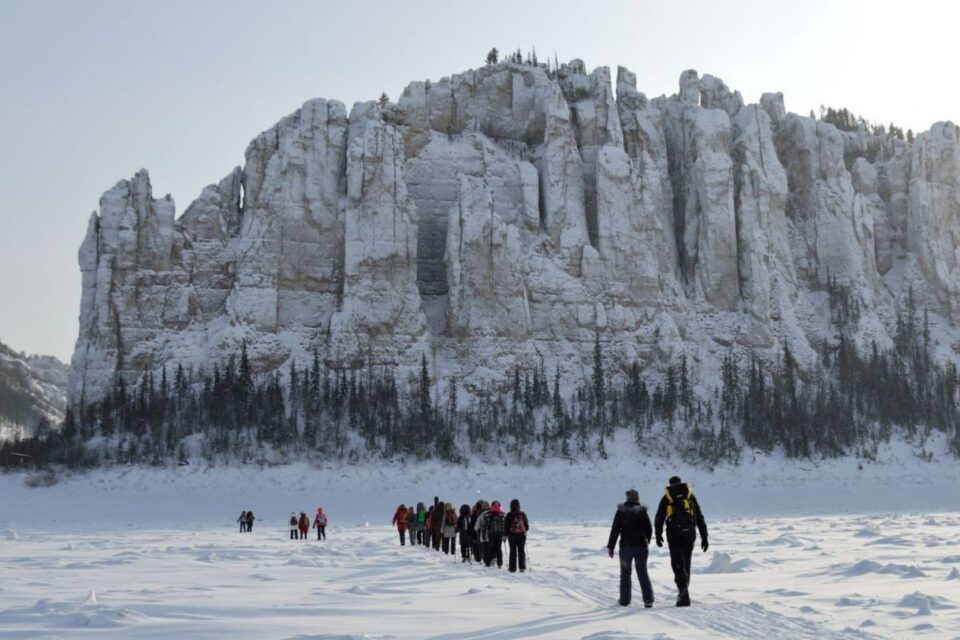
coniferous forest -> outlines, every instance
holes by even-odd
[[[25,454],[34,466],[60,465],[76,469],[115,464],[183,465],[195,462],[273,464],[296,460],[435,459],[458,463],[474,459],[534,464],[549,458],[606,458],[609,446],[624,446],[626,433],[635,441],[640,455],[677,455],[694,464],[740,463],[745,451],[781,452],[791,458],[808,458],[853,455],[869,460],[892,438],[907,439],[926,457],[926,441],[933,432],[945,434],[952,454],[960,457],[960,381],[955,363],[942,366],[933,362],[928,317],[908,299],[897,320],[893,345],[885,349],[875,343],[858,349],[849,336],[859,317],[856,303],[843,288],[830,281],[828,291],[836,340],[820,350],[825,374],[805,381],[787,345],[773,358],[730,350],[723,360],[720,378],[711,393],[694,393],[696,375],[685,358],[652,375],[635,362],[627,371],[608,371],[601,336],[595,338],[591,379],[570,394],[557,369],[513,370],[511,385],[459,402],[460,384],[453,379],[440,394],[424,357],[417,377],[398,379],[392,368],[377,367],[349,370],[327,368],[316,353],[310,362],[291,364],[287,370],[255,375],[245,347],[208,370],[190,371],[176,365],[157,376],[146,372],[138,386],[128,387],[121,381],[107,398],[68,412],[61,427],[0,445],[0,461],[6,468],[18,465]]]

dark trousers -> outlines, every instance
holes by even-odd
[[[460,534],[460,542],[461,556],[464,561],[470,560],[471,552],[471,544],[468,535],[462,532]]]
[[[317,529],[317,539],[320,540],[326,540],[325,530],[325,526],[318,526]]]
[[[644,546],[636,547],[625,547],[621,544],[619,551],[620,567],[620,604],[627,605],[631,602],[632,586],[631,574],[633,566],[635,566],[642,593],[643,603],[653,603],[654,599],[653,590],[647,569],[648,547]]]
[[[521,572],[526,571],[526,555],[525,550],[526,534],[508,534],[509,554],[509,559],[508,568],[510,572],[516,572],[519,562],[519,568]]]
[[[502,535],[489,535],[489,540],[485,545],[485,555],[484,562],[487,567],[491,566],[495,560],[498,568],[501,568],[503,564],[502,541]]]
[[[298,531],[295,529],[291,529],[290,534],[290,538],[291,540],[295,540],[297,539]]]
[[[246,523],[246,532],[251,532],[252,530],[253,523],[252,521]]]
[[[400,540],[400,542],[401,546],[405,546],[406,540],[406,530],[402,529],[398,529]]]
[[[239,532],[242,533],[246,531],[246,523],[244,522],[240,522],[239,526],[240,526]]]
[[[671,565],[674,575],[675,583],[679,590],[687,589],[690,581],[691,565],[692,555],[696,539],[696,533],[687,534],[671,533],[668,529],[667,538],[671,560]]]
[[[454,555],[456,552],[456,537],[443,537],[442,544],[442,553],[447,554]]]
[[[302,529],[300,531],[300,539],[306,539],[307,537],[307,531]]]
[[[439,530],[434,530],[433,535],[433,546],[434,550],[440,551],[441,549],[443,539],[442,530],[438,531]]]

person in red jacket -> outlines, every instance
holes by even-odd
[[[313,528],[317,529],[317,540],[325,540],[326,536],[325,531],[328,521],[327,517],[324,513],[322,507],[318,507],[314,521]]]
[[[427,511],[424,527],[424,537],[423,542],[424,546],[429,547],[432,545],[433,517],[434,511],[434,507],[430,506]]]
[[[396,525],[399,534],[401,546],[405,546],[406,533],[408,524],[408,508],[402,503],[398,508],[393,518],[392,524]]]

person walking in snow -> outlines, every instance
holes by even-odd
[[[318,507],[314,520],[313,526],[317,531],[317,540],[326,540],[325,530],[327,526],[328,520],[327,516],[323,511],[322,507]]]
[[[671,560],[671,565],[678,590],[677,606],[690,606],[689,587],[692,555],[698,530],[701,538],[701,548],[704,553],[708,550],[708,534],[706,524],[698,502],[688,484],[682,482],[678,476],[674,476],[669,479],[669,485],[660,501],[655,520],[657,547],[663,547],[663,529],[665,524]]]
[[[508,571],[516,573],[518,566],[521,573],[526,571],[526,556],[525,549],[526,535],[529,530],[529,522],[526,514],[521,510],[519,500],[515,498],[510,503],[510,512],[506,515],[505,527],[509,549]]]
[[[434,526],[433,524],[435,509],[432,505],[427,509],[426,516],[424,534],[424,546],[430,548],[432,547]]]
[[[498,568],[502,568],[503,562],[502,544],[505,532],[505,514],[502,509],[499,501],[493,501],[487,511],[483,516],[481,528],[485,535],[486,541],[486,554],[484,560],[485,566],[491,567],[495,559]]]
[[[459,516],[456,526],[456,531],[459,535],[462,563],[466,563],[470,561],[472,547],[473,545],[472,534],[473,532],[470,526],[471,520],[471,510],[469,505],[463,504],[460,508]]]
[[[618,506],[613,521],[607,545],[609,557],[613,559],[615,550],[619,538],[620,582],[620,590],[619,605],[628,606],[631,601],[632,582],[631,578],[632,566],[635,566],[642,593],[644,607],[651,608],[654,602],[653,588],[647,569],[650,540],[652,536],[652,526],[645,506],[640,504],[638,491],[630,489],[626,491],[626,501]]]
[[[291,512],[289,521],[290,531],[290,539],[295,541],[298,537],[299,529],[299,520],[297,515],[295,512]]]
[[[239,524],[239,532],[242,533],[246,531],[246,521],[247,513],[244,509],[237,520]]]
[[[442,548],[444,554],[452,555],[456,555],[457,514],[453,503],[448,503],[445,503],[445,511],[444,522],[442,532],[443,537]]]
[[[418,502],[417,507],[417,539],[416,541],[418,545],[423,545],[424,543],[426,525],[427,511],[423,502]]]
[[[408,508],[407,517],[407,523],[408,535],[410,540],[411,546],[414,546],[416,542],[415,540],[416,526],[417,521],[415,508],[411,502],[411,506]]]
[[[405,546],[406,540],[406,535],[408,523],[408,508],[403,504],[401,504],[395,513],[392,522],[397,528],[399,534],[401,546]]]
[[[485,563],[487,556],[488,537],[485,525],[486,515],[490,507],[489,503],[485,500],[480,500],[477,504],[474,515],[473,525],[474,535],[476,542],[478,557],[478,562]]]
[[[437,502],[433,512],[432,525],[432,546],[435,551],[441,551],[441,547],[444,536],[443,530],[445,522],[445,503],[441,502]]]
[[[308,517],[305,512],[301,512],[299,518],[298,523],[299,535],[300,539],[306,539],[310,528],[310,521]]]
[[[251,532],[254,523],[255,517],[253,511],[246,511],[246,532]]]
[[[482,513],[483,500],[478,500],[473,507],[471,511],[471,517],[469,526],[471,542],[471,550],[473,554],[474,560],[478,563],[482,562],[483,556],[479,531],[479,519]]]

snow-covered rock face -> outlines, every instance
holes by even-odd
[[[66,395],[68,366],[52,356],[28,355],[16,352],[0,341],[0,441],[20,435],[30,434],[51,427],[63,418],[66,407]]]
[[[935,295],[953,323],[960,322],[960,127],[950,123],[937,123],[930,131],[920,135],[914,144],[910,167],[909,210],[907,229],[908,247],[919,263],[920,270],[931,292]]]
[[[434,82],[413,82],[395,104],[358,103],[349,114],[340,102],[314,99],[252,141],[244,165],[204,190],[177,221],[171,197],[155,199],[145,171],[105,192],[79,253],[83,287],[79,337],[70,372],[69,402],[97,401],[121,378],[130,384],[165,367],[208,368],[246,343],[256,369],[267,372],[317,351],[331,368],[394,365],[413,371],[425,354],[437,379],[459,378],[468,391],[508,382],[515,366],[559,368],[567,386],[586,377],[597,335],[612,375],[634,361],[657,372],[686,355],[706,394],[712,392],[711,374],[728,349],[742,347],[773,354],[786,342],[807,374],[819,367],[817,350],[834,339],[822,290],[839,283],[860,303],[860,336],[885,341],[908,290],[927,307],[946,339],[956,341],[955,323],[960,319],[960,135],[955,125],[940,122],[910,145],[891,137],[839,131],[831,125],[786,112],[782,94],[768,93],[751,105],[716,77],[685,71],[676,96],[647,99],[630,70],[618,68],[615,87],[605,66],[588,73],[581,60],[554,69],[518,64],[490,65]]]

